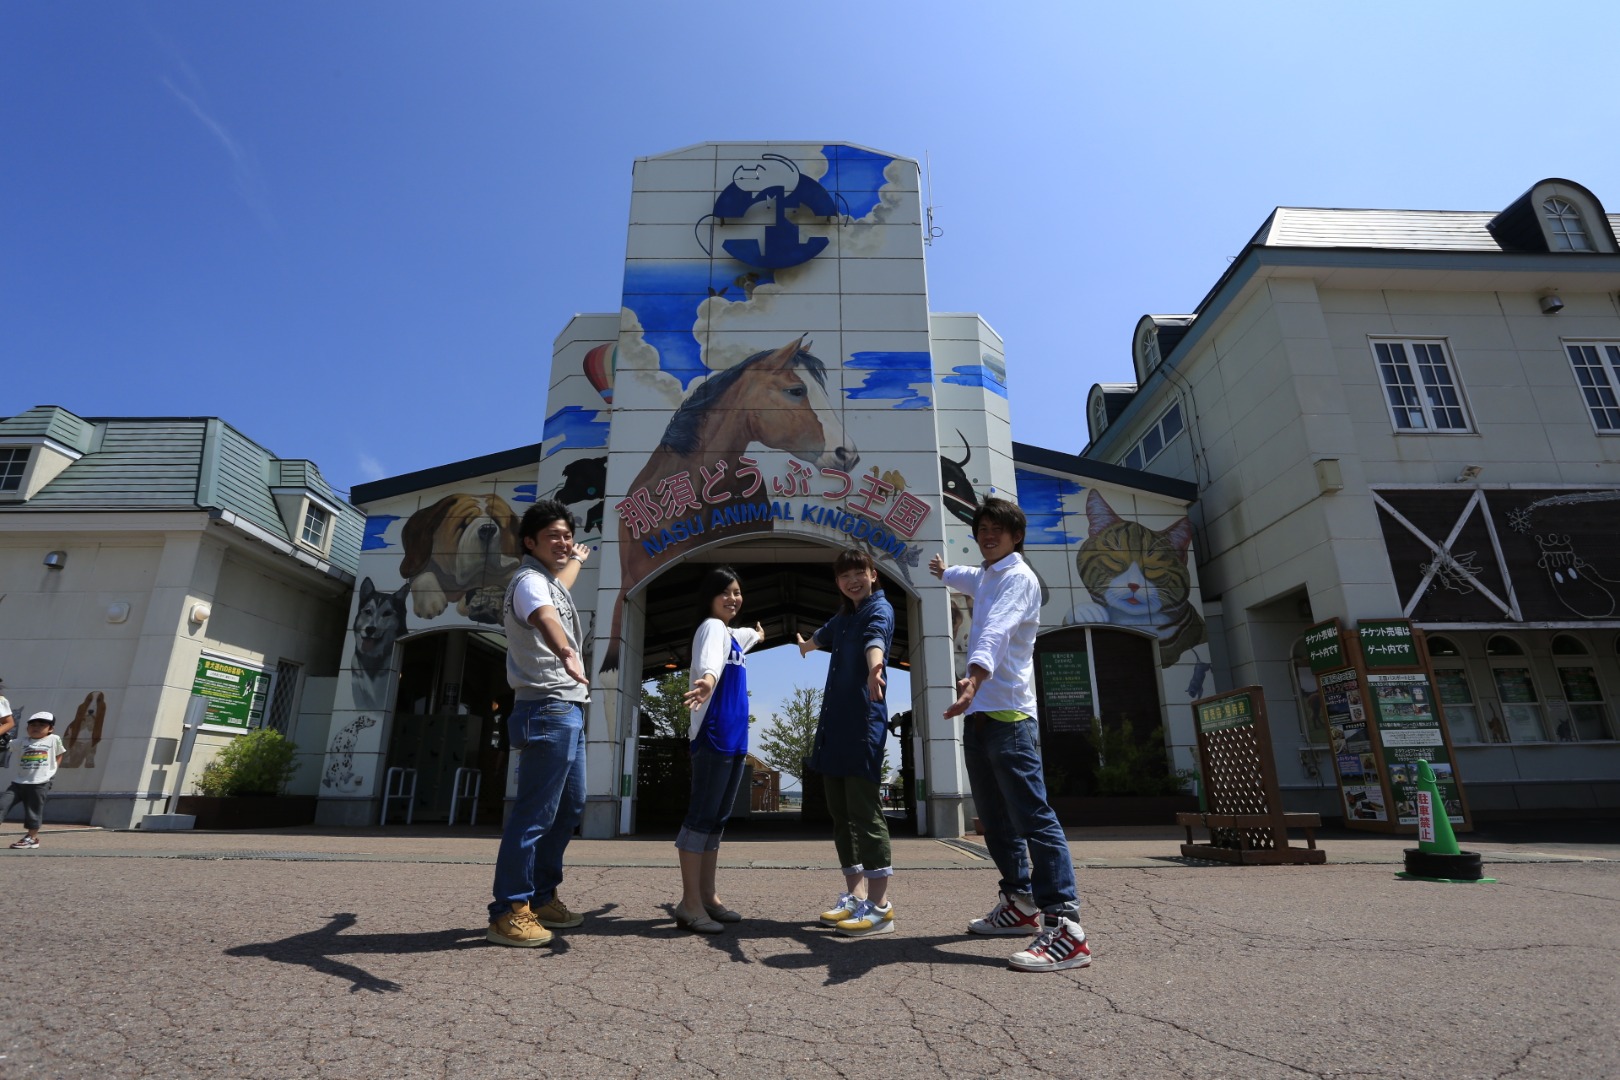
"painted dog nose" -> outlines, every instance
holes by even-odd
[[[486,541],[492,540],[499,530],[497,525],[491,522],[487,522],[479,527],[478,532],[478,536],[481,540]]]

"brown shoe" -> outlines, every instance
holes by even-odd
[[[534,915],[542,926],[552,929],[569,929],[579,926],[585,921],[583,915],[572,911],[554,894],[552,899],[545,904],[533,909]]]
[[[526,902],[514,902],[510,913],[502,915],[490,923],[485,939],[498,944],[519,947],[532,947],[548,944],[554,936],[542,926]]]

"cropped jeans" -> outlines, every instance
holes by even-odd
[[[730,816],[746,770],[746,754],[722,754],[709,745],[701,734],[691,745],[691,788],[688,811],[675,842],[678,850],[697,853],[718,851],[726,822]]]
[[[1011,722],[997,720],[984,713],[968,713],[964,723],[964,760],[988,851],[1001,874],[1000,890],[1008,894],[1030,894],[1043,913],[1078,919],[1079,905],[1072,858],[1061,826],[1047,799],[1034,718]]]
[[[514,902],[550,901],[561,881],[564,852],[584,813],[586,787],[585,752],[582,704],[558,700],[520,700],[515,703],[508,725],[512,749],[519,752],[515,798],[498,851],[490,912],[491,921],[509,912]]]

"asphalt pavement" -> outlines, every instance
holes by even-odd
[[[0,1036],[0,1077],[640,1077],[1070,1077],[1595,1078],[1620,1076],[1620,824],[1598,821],[1487,827],[1461,841],[1484,855],[1493,884],[1452,885],[1396,879],[1407,839],[1325,832],[1326,866],[1232,867],[1182,859],[1177,829],[1070,830],[1094,963],[1065,973],[1021,974],[1005,965],[1020,940],[969,937],[964,925],[994,904],[998,876],[977,839],[895,839],[897,933],[861,940],[841,938],[814,921],[841,885],[830,838],[800,830],[734,826],[722,851],[721,895],[747,919],[714,938],[679,932],[670,915],[678,890],[670,837],[573,842],[562,897],[588,920],[544,948],[518,950],[485,943],[483,913],[497,838],[490,829],[276,830],[248,833],[124,833],[48,825],[39,851],[0,850],[0,890],[14,916],[0,947],[11,1010]]]

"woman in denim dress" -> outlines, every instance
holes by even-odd
[[[847,936],[865,936],[893,932],[895,910],[885,897],[892,871],[889,833],[881,802],[882,763],[888,734],[885,667],[894,631],[894,611],[879,586],[875,562],[867,551],[852,547],[841,551],[834,563],[835,580],[841,596],[840,609],[808,639],[798,637],[801,656],[821,647],[832,653],[810,765],[822,776],[846,886],[833,907],[820,915],[820,921]]]

